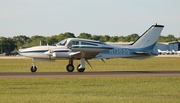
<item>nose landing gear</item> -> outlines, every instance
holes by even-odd
[[[31,69],[30,67],[31,72],[36,72],[37,71],[37,67],[35,65],[34,59],[32,59],[32,64]]]
[[[37,67],[35,66],[31,66],[31,69],[30,67],[31,72],[36,72],[37,71]]]

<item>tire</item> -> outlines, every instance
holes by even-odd
[[[74,70],[74,66],[71,64],[70,64],[66,66],[67,71],[69,72],[73,72]]]
[[[78,68],[80,67],[80,63],[77,67],[77,71],[80,72],[84,72],[85,70],[85,68]]]
[[[36,66],[32,66],[30,70],[32,71],[30,72],[34,72],[33,73],[37,71],[37,67]]]

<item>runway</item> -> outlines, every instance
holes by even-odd
[[[68,78],[85,77],[163,77],[168,76],[166,77],[172,76],[170,77],[177,76],[175,77],[180,76],[180,71],[105,71],[101,72],[85,72],[81,73],[75,72],[38,72],[34,73],[28,72],[1,72],[0,74],[0,78]]]

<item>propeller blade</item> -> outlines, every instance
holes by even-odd
[[[53,53],[51,47],[50,49],[48,44],[47,43],[48,51],[43,54],[49,55],[49,59],[51,62],[52,58]]]

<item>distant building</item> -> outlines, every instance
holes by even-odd
[[[168,50],[168,43],[157,43],[156,46],[156,48],[162,50],[160,51],[164,51]]]
[[[174,50],[175,51],[180,51],[180,42],[176,42],[178,41],[174,42],[164,43],[157,43],[156,45],[158,50],[159,49],[163,51],[167,50],[170,51]]]

